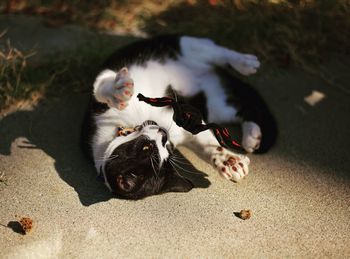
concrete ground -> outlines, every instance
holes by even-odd
[[[80,124],[87,100],[87,94],[77,94],[43,102],[33,110],[16,112],[0,119],[0,171],[6,179],[0,180],[0,258],[223,258],[250,257],[345,258],[350,257],[350,148],[349,120],[350,104],[349,95],[338,88],[297,70],[268,71],[264,69],[251,79],[268,102],[279,123],[280,135],[277,145],[266,155],[250,155],[251,161],[250,174],[243,182],[236,184],[222,179],[208,164],[186,149],[180,150],[194,166],[189,174],[197,187],[188,193],[169,193],[136,201],[119,200],[112,197],[104,186],[96,180],[94,169],[84,158],[79,149],[79,138]],[[34,220],[34,229],[27,235],[18,234],[6,225],[22,216],[28,216]],[[333,75],[346,82],[350,69],[339,61],[327,65],[327,69],[334,71]],[[325,94],[326,98],[312,107],[303,100],[314,89]],[[253,214],[251,219],[244,221],[233,215],[242,209],[251,209]]]

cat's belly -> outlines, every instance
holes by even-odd
[[[146,96],[153,97],[164,97],[169,86],[183,96],[191,96],[196,94],[200,90],[198,77],[194,76],[196,71],[191,70],[181,62],[172,60],[167,60],[164,64],[154,61],[148,61],[145,66],[131,66],[129,70],[131,78],[134,80],[135,94],[140,93]]]

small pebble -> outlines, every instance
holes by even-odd
[[[252,211],[248,209],[249,210],[242,210],[238,213],[236,215],[240,218],[244,220],[251,218],[252,214]]]
[[[22,217],[19,222],[22,227],[23,231],[24,235],[25,234],[29,233],[32,229],[33,225],[33,220],[28,217]]]

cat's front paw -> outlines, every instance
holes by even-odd
[[[124,66],[117,74],[114,85],[112,97],[110,105],[120,110],[122,110],[126,108],[128,104],[128,102],[132,96],[134,92],[134,83],[131,77],[130,76],[128,69]]]
[[[211,160],[214,167],[223,178],[237,182],[244,178],[248,174],[249,170],[248,168],[250,161],[248,157],[243,155],[236,154],[226,149],[218,146],[211,156]]]
[[[248,75],[256,73],[257,69],[260,67],[260,63],[257,57],[253,55],[247,54],[240,54],[237,56],[235,56],[230,59],[229,62],[230,65],[239,72],[244,75]]]

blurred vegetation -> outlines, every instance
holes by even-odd
[[[291,62],[297,64],[306,60],[316,62],[323,61],[325,56],[331,51],[335,50],[339,52],[349,53],[348,44],[350,40],[350,0],[204,0],[200,1],[192,0],[151,0],[147,1],[135,0],[101,0],[93,1],[73,0],[69,1],[55,0],[8,0],[0,6],[0,13],[20,13],[43,16],[47,18],[47,23],[52,26],[58,26],[68,23],[74,23],[92,28],[124,34],[137,33],[152,35],[168,33],[182,33],[213,38],[222,44],[248,52],[253,52],[266,60],[273,60],[285,65]]]
[[[28,98],[33,91],[30,86],[26,88],[24,82],[26,77],[25,73],[27,68],[27,59],[31,56],[35,54],[35,52],[32,52],[24,54],[19,50],[11,46],[10,40],[7,40],[5,45],[0,51],[0,103],[2,107],[6,107],[10,105],[14,99],[23,98]],[[0,39],[6,34],[6,30],[0,34]]]
[[[80,47],[61,54],[53,53],[53,55],[45,58],[46,62],[35,62],[31,64],[30,59],[37,54],[37,50],[34,49],[25,53],[12,46],[10,40],[6,38],[6,31],[0,34],[0,43],[4,37],[6,43],[4,46],[0,45],[0,115],[10,107],[15,108],[14,106],[19,107],[31,102],[35,103],[39,101],[44,97],[58,97],[68,93],[88,92],[95,77],[99,71],[100,66],[107,56],[114,51],[115,45],[110,45],[107,38],[98,38],[93,42],[89,42]]]
[[[168,32],[184,32],[213,38],[222,44],[249,53],[254,53],[265,61],[269,61],[280,66],[314,64],[325,61],[331,52],[345,53],[349,55],[350,31],[350,1],[342,0],[291,0],[285,1],[249,0],[243,1],[216,1],[202,2],[190,5],[186,2],[146,20],[144,30],[151,35]]]
[[[124,34],[137,32],[143,19],[165,10],[174,4],[182,2],[177,0],[151,0],[149,1],[135,0],[70,0],[66,1],[60,0],[5,0],[0,6],[0,13],[24,14],[40,16],[46,17],[48,26],[58,26],[69,23],[72,23],[97,29],[111,31]]]
[[[76,24],[100,31],[104,31],[126,35],[148,36],[169,33],[181,33],[212,38],[221,44],[241,51],[258,55],[260,59],[269,64],[282,67],[297,66],[317,75],[319,65],[327,62],[333,53],[348,55],[350,51],[350,0],[196,0],[151,0],[147,1],[135,0],[73,0],[69,1],[59,0],[8,0],[0,3],[0,14],[25,14],[45,17],[47,26],[61,26],[65,24]],[[48,72],[46,67],[39,77],[53,85],[60,83],[75,85],[85,83],[85,79],[77,80],[76,75],[88,71],[92,71],[105,55],[91,49],[87,49],[78,55],[72,55],[75,59],[56,62]],[[18,93],[18,85],[25,77],[19,76],[26,68],[22,66],[23,58],[18,55],[15,72],[8,66],[1,75],[14,73],[18,76],[6,76],[13,79],[0,79],[1,84],[6,81],[6,89],[1,89],[1,94],[13,91]],[[53,67],[56,72],[52,75]]]

